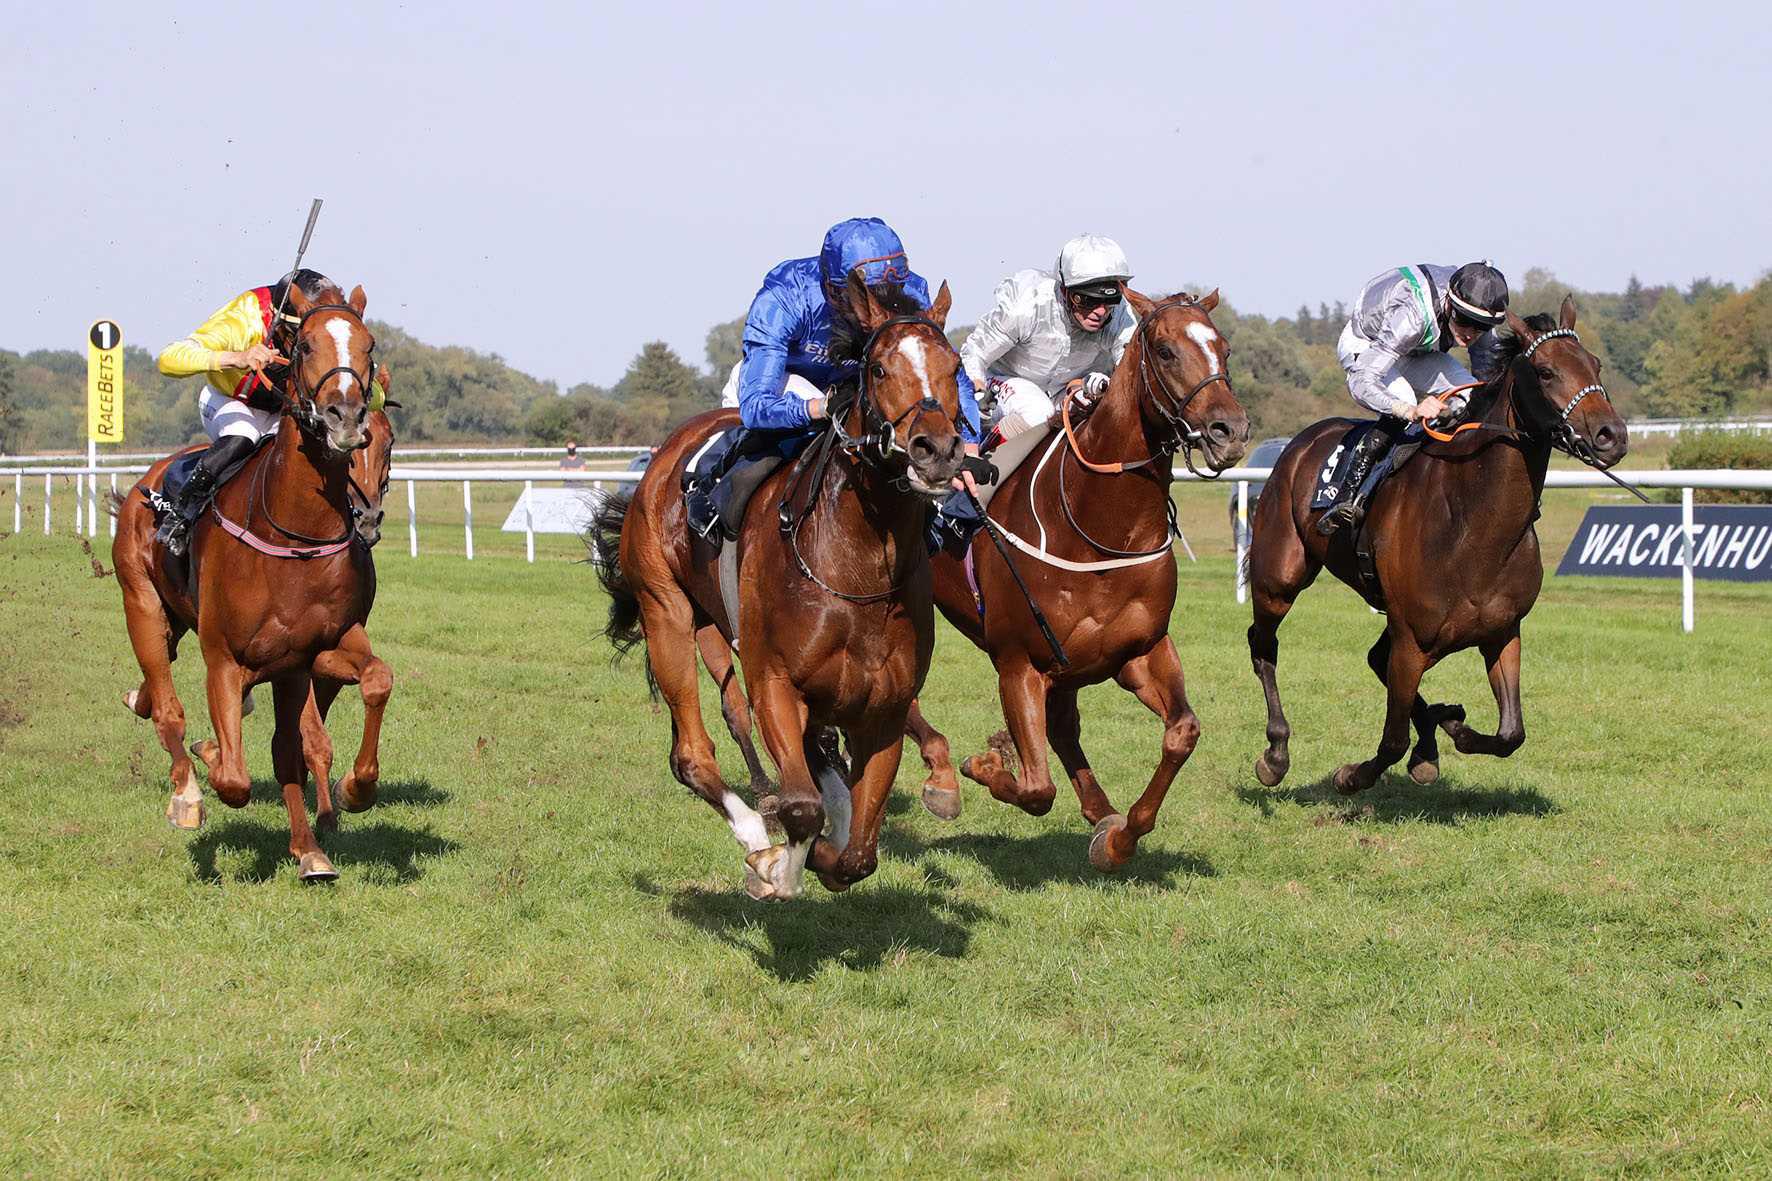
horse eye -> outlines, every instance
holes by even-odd
[[[871,365],[871,375],[877,379],[884,379],[886,375],[885,367],[881,364],[876,362]]]
[[[1174,353],[1168,345],[1160,343],[1157,348],[1160,357],[1166,361],[1174,360]]]
[[[1550,381],[1554,379],[1556,371],[1548,367],[1540,366],[1536,368],[1537,374],[1541,381]]]

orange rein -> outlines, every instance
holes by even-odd
[[[1449,442],[1458,434],[1468,430],[1479,429],[1483,424],[1479,422],[1467,422],[1459,425],[1449,432],[1435,431],[1429,423],[1423,422],[1422,427],[1425,434],[1438,441]],[[1471,382],[1450,389],[1437,396],[1446,397],[1468,390],[1480,387],[1483,382]]]
[[[1067,392],[1061,403],[1061,415],[1062,427],[1071,449],[1079,463],[1089,470],[1106,474],[1117,474],[1152,463],[1155,457],[1151,455],[1135,461],[1103,464],[1091,461],[1083,454],[1070,417],[1070,406],[1074,395]]]

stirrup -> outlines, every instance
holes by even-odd
[[[159,540],[172,557],[183,557],[188,549],[192,524],[179,515],[171,515],[159,530]]]
[[[1364,517],[1364,506],[1360,504],[1357,497],[1335,505],[1326,511],[1316,524],[1316,530],[1321,535],[1330,536],[1345,527],[1358,527]]]

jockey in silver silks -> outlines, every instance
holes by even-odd
[[[1472,373],[1446,350],[1457,345],[1483,351],[1479,338],[1504,321],[1509,295],[1506,277],[1486,262],[1472,262],[1459,267],[1417,263],[1388,270],[1367,281],[1355,298],[1350,317],[1336,345],[1354,401],[1380,416],[1380,429],[1368,433],[1345,482],[1343,499],[1321,517],[1316,528],[1325,535],[1361,523],[1369,497],[1389,466],[1378,462],[1409,422],[1426,422],[1463,409],[1463,396],[1441,396],[1473,381]]]

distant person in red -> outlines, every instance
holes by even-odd
[[[585,459],[578,454],[578,445],[575,440],[569,439],[566,445],[566,452],[559,462],[558,467],[563,470],[583,470],[586,466]]]

